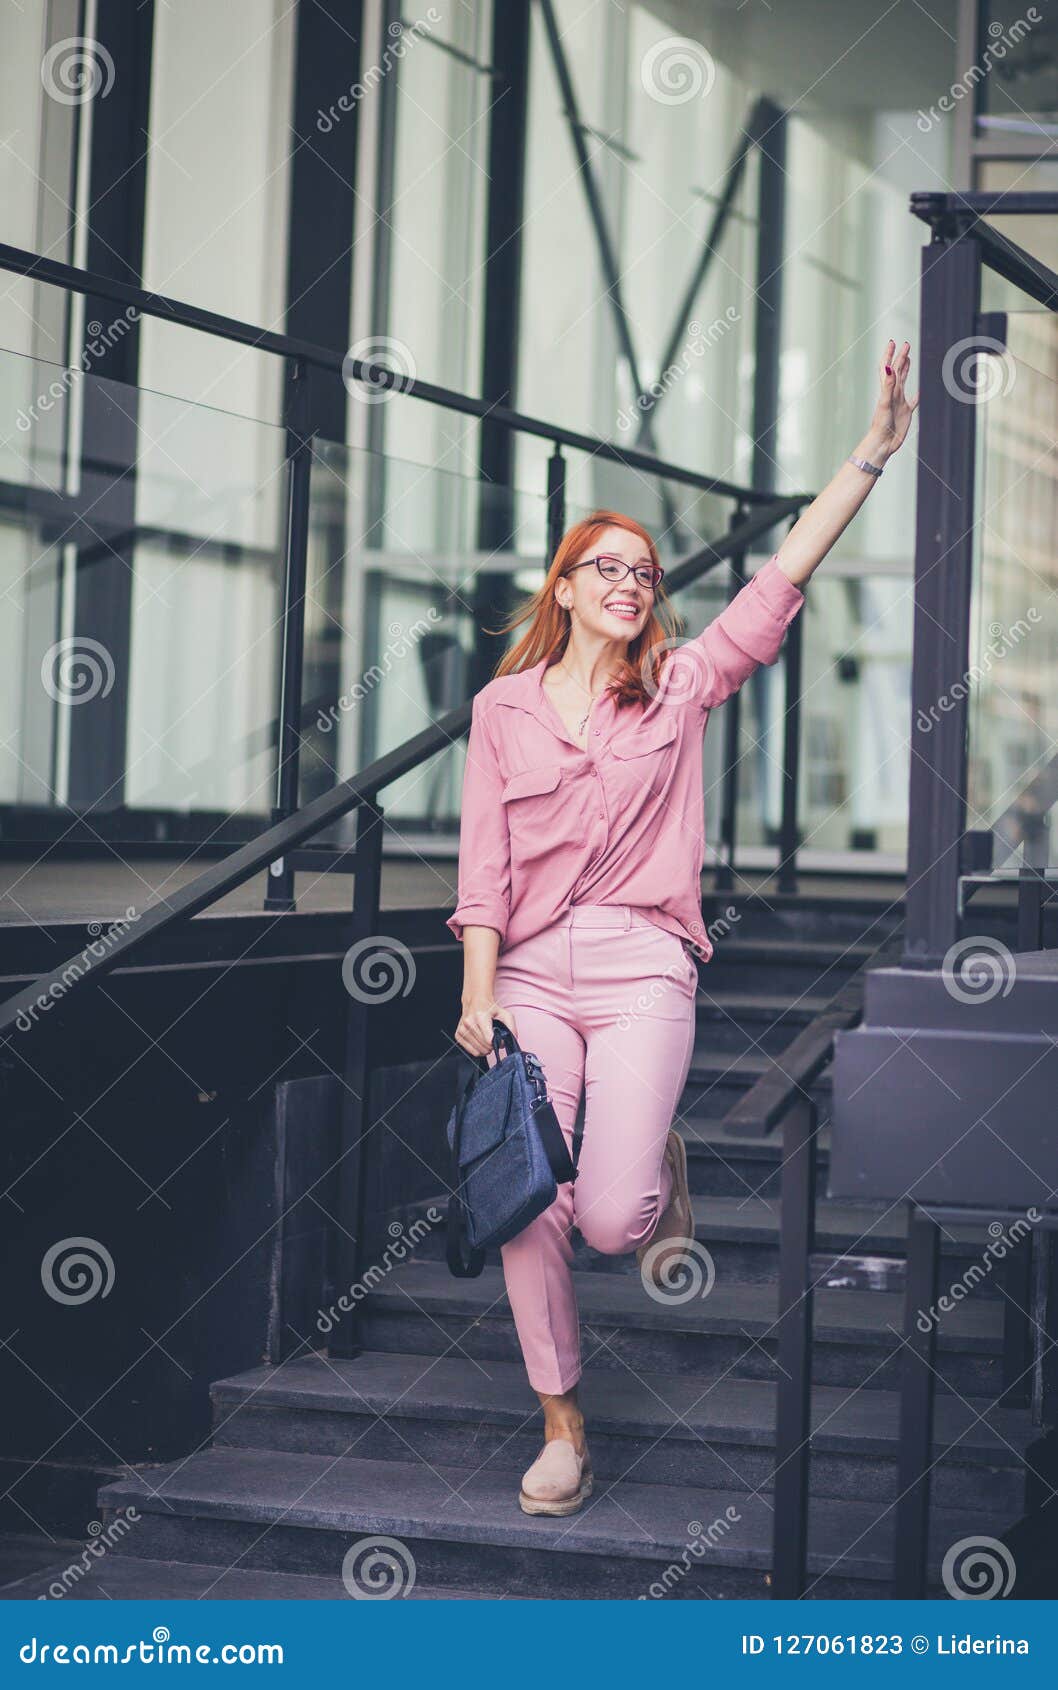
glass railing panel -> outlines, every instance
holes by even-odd
[[[282,604],[285,479],[283,431],[268,424],[1,351],[0,555],[8,614],[1,618],[9,746],[0,756],[0,802],[77,808],[106,839],[201,839],[230,818],[267,818],[273,801],[279,627]]]
[[[490,634],[543,578],[544,497],[433,467],[317,441],[312,468],[300,796],[302,804],[414,735],[470,697],[488,680],[506,642]],[[436,836],[456,838],[466,743],[459,740],[380,794],[388,819],[411,848]],[[348,840],[352,825],[348,817],[326,836],[331,843]]]
[[[1007,316],[1008,353],[991,361],[989,385],[979,409],[974,586],[971,637],[968,827],[995,830],[995,868],[1013,870],[1025,855],[1037,866],[1058,864],[1052,807],[1058,795],[1058,694],[1053,683],[1058,661],[1058,336],[1056,316],[1032,311]]]
[[[804,861],[829,860],[835,853],[848,857],[849,866],[900,866],[905,858],[908,778],[907,727],[910,693],[910,651],[913,602],[911,577],[898,575],[839,574],[832,568],[816,576],[801,615],[803,640],[799,820]],[[752,866],[777,862],[781,819],[786,698],[785,659],[782,654],[774,665],[758,667],[739,694],[739,747],[736,863],[743,852]],[[718,851],[726,758],[726,705],[714,710],[705,741],[706,834],[713,851]],[[726,596],[719,579],[696,605],[695,626],[700,627],[722,608]]]

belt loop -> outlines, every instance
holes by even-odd
[[[631,930],[632,925],[632,916],[633,914],[631,906],[624,906],[625,914],[625,931]]]

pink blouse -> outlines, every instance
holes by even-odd
[[[474,698],[463,786],[457,906],[446,924],[459,940],[466,924],[498,930],[502,952],[556,921],[574,904],[629,904],[681,939],[705,961],[713,954],[701,913],[700,879],[705,848],[702,740],[710,709],[736,692],[759,664],[776,661],[786,628],[805,601],[772,557],[701,634],[674,647],[663,666],[657,693],[644,704],[619,707],[608,693],[592,705],[586,750],[575,745],[541,683],[546,659],[527,669],[491,680]]]

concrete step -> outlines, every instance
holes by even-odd
[[[728,991],[720,993],[712,991],[707,971],[703,971],[703,986],[697,997],[697,1038],[705,1049],[748,1053],[753,1050],[778,1053],[787,1047],[801,1030],[827,1006],[828,998],[811,994],[786,998],[768,993]]]
[[[556,1520],[522,1514],[511,1474],[467,1467],[216,1447],[179,1462],[132,1471],[102,1489],[98,1503],[104,1523],[118,1510],[135,1506],[143,1517],[113,1553],[332,1577],[358,1535],[391,1537],[395,1562],[423,1586],[487,1590],[515,1597],[702,1599],[767,1595],[774,1516],[768,1498],[744,1492],[602,1480],[578,1515]],[[889,1592],[893,1551],[893,1510],[877,1504],[818,1499],[812,1512],[809,1546],[813,1596],[884,1596]],[[975,1508],[933,1511],[931,1546],[934,1577],[950,1544],[998,1524],[992,1515]]]
[[[87,1572],[78,1572],[84,1544],[71,1542],[67,1558],[0,1588],[0,1600],[24,1600],[51,1599],[113,1601],[205,1600],[316,1601],[352,1600],[352,1595],[337,1573],[318,1576],[203,1563],[142,1559],[132,1554],[111,1555],[93,1562]],[[501,1600],[496,1594],[473,1590],[424,1589],[415,1584],[407,1594],[413,1600]]]
[[[774,995],[795,998],[801,995],[819,996],[829,999],[873,956],[880,939],[866,943],[830,939],[804,940],[775,937],[744,937],[734,933],[716,945],[713,957],[700,967],[701,985],[712,997],[722,997],[729,991],[747,994],[758,988]]]
[[[649,1296],[638,1276],[578,1271],[576,1281],[582,1328],[582,1353],[586,1368],[715,1376],[730,1371],[744,1378],[775,1379],[774,1334],[778,1305],[777,1286],[715,1283],[708,1295],[681,1301],[662,1292]],[[392,1271],[361,1305],[364,1348],[414,1354],[455,1354],[480,1362],[517,1360],[520,1354],[499,1268],[487,1268],[476,1280],[455,1280],[442,1263],[412,1260]],[[892,1292],[820,1290],[815,1297],[814,1378],[821,1383],[893,1390],[898,1379],[904,1299]],[[1001,1389],[1002,1304],[995,1300],[966,1300],[941,1319],[938,1331],[939,1387],[991,1398]]]
[[[692,1194],[721,1196],[775,1198],[779,1195],[782,1160],[782,1137],[779,1131],[760,1138],[733,1138],[722,1132],[722,1119],[693,1114],[678,1118],[675,1124],[685,1141],[688,1157],[688,1177]],[[821,1128],[817,1138],[818,1154],[817,1193],[825,1194],[829,1157],[829,1134]]]
[[[776,1196],[735,1196],[696,1195],[692,1198],[696,1239],[710,1251],[719,1279],[725,1283],[766,1284],[777,1282],[782,1204]],[[892,1258],[901,1263],[906,1253],[907,1210],[903,1205],[869,1206],[820,1198],[817,1202],[815,1256],[833,1258],[834,1272],[840,1272],[843,1257]],[[985,1268],[985,1277],[972,1280],[974,1297],[1001,1297],[1001,1269],[989,1270],[990,1258],[984,1252],[990,1238],[984,1226],[944,1226],[941,1247],[943,1284],[946,1288],[971,1267]],[[635,1256],[602,1257],[579,1242],[578,1264],[596,1270],[638,1274]],[[903,1275],[898,1270],[893,1284],[887,1285],[883,1267],[878,1289],[903,1290]],[[817,1283],[822,1283],[823,1264],[816,1264]]]
[[[824,897],[813,893],[810,880],[805,879],[796,894],[777,893],[773,884],[760,895],[747,895],[743,892],[707,894],[703,901],[703,918],[708,925],[722,918],[728,921],[729,933],[723,943],[740,942],[756,938],[773,939],[781,937],[792,942],[832,942],[839,937],[846,943],[875,946],[897,931],[904,914],[898,881],[875,896]],[[733,910],[736,920],[726,913]]]
[[[538,1404],[520,1363],[491,1361],[486,1370],[459,1358],[367,1352],[351,1361],[312,1354],[215,1382],[212,1389],[215,1444],[384,1460],[419,1459],[431,1465],[467,1465],[520,1475],[536,1457],[540,1441]],[[715,1489],[771,1490],[774,1478],[775,1384],[756,1380],[591,1372],[580,1390],[597,1477]],[[1025,1501],[1024,1453],[1037,1437],[1028,1414],[1000,1408],[994,1403],[944,1394],[938,1398],[931,1498],[940,1506],[980,1506],[1016,1518]],[[893,1393],[818,1386],[813,1393],[812,1496],[890,1501],[896,1497],[897,1396]]]
[[[719,1279],[726,1283],[763,1284],[777,1282],[781,1205],[777,1196],[760,1196],[748,1189],[741,1195],[692,1195],[696,1240],[710,1252]],[[829,1283],[823,1272],[841,1273],[845,1257],[880,1259],[877,1279],[870,1289],[903,1290],[901,1266],[906,1250],[906,1210],[903,1205],[869,1206],[820,1198],[817,1203],[815,1256],[832,1258],[832,1271],[817,1261],[817,1283]],[[968,1268],[985,1268],[985,1277],[971,1280],[976,1297],[1001,1297],[1001,1269],[991,1270],[986,1249],[990,1237],[984,1227],[945,1225],[941,1247],[945,1287],[959,1279]],[[574,1229],[573,1243],[575,1266],[586,1271],[639,1275],[636,1255],[606,1256],[591,1249]],[[422,1233],[415,1251],[419,1261],[443,1261],[445,1252],[444,1228],[437,1225]],[[406,1228],[432,1211],[445,1211],[445,1194],[411,1206],[401,1217]],[[487,1261],[497,1267],[502,1262],[499,1249],[487,1251]]]
[[[685,1087],[678,1104],[677,1115],[681,1120],[721,1120],[739,1099],[773,1064],[771,1054],[755,1049],[745,1052],[719,1050],[710,1044],[705,1036],[700,1036],[695,1045]],[[832,1091],[830,1071],[826,1068],[810,1090],[821,1120],[828,1120]]]

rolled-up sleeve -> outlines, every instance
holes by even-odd
[[[776,662],[787,628],[804,603],[804,596],[779,567],[775,553],[702,633],[678,648],[681,660],[691,663],[696,697],[704,708],[716,706],[736,692],[759,665]]]
[[[504,785],[497,756],[490,719],[478,696],[474,699],[464,775],[461,814],[457,907],[445,924],[461,942],[465,925],[487,926],[498,931],[502,943],[506,933],[510,911],[511,878],[510,841],[505,807],[500,796]]]

